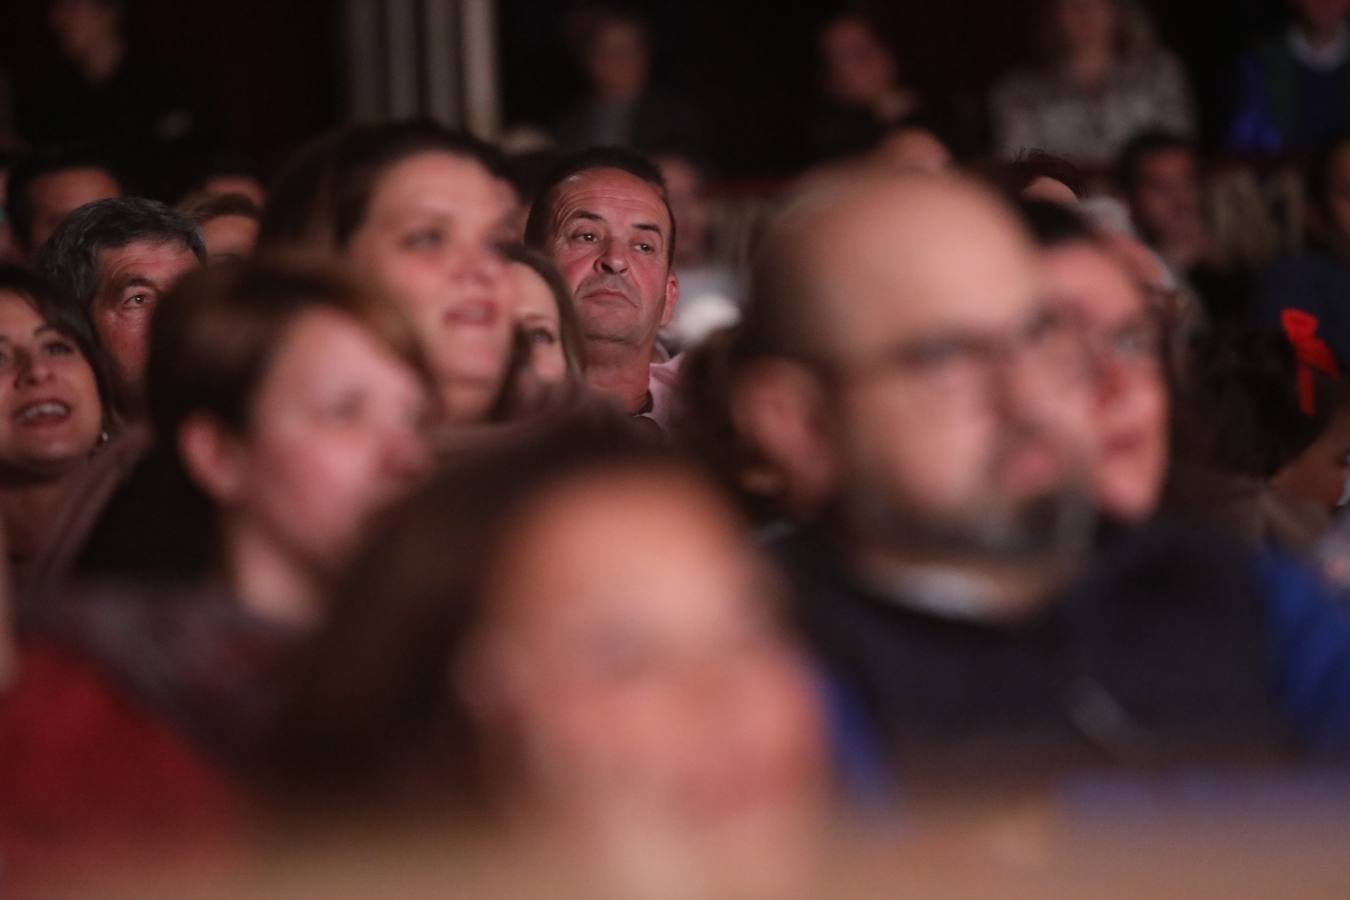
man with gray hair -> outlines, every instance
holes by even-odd
[[[185,215],[155,201],[139,198],[104,199],[79,208],[66,218],[43,247],[34,266],[53,285],[59,303],[66,304],[88,327],[90,336],[106,352],[115,378],[121,411],[135,417],[141,403],[149,324],[158,301],[183,274],[205,263],[205,246],[193,222]]]

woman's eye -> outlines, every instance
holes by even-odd
[[[404,240],[405,246],[414,249],[428,249],[439,247],[443,241],[442,232],[433,228],[410,233]]]
[[[46,344],[43,349],[46,354],[50,356],[65,356],[75,354],[75,348],[70,343],[63,341],[54,341]]]

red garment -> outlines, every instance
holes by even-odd
[[[125,858],[127,852],[204,846],[203,841],[227,841],[236,817],[235,793],[225,777],[201,760],[176,734],[117,693],[93,667],[54,645],[28,645],[21,650],[18,683],[0,697],[0,897],[67,875],[75,868]]]

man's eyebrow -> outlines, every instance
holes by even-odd
[[[569,214],[565,221],[570,221],[574,219],[581,219],[590,221],[603,222],[605,221],[604,217],[597,213],[587,210],[576,210]]]
[[[653,232],[664,237],[662,230],[656,223],[637,223],[633,225],[633,229]]]
[[[158,289],[159,285],[154,281],[147,277],[142,275],[132,275],[114,279],[113,284],[116,289],[120,291],[128,287],[146,287]]]

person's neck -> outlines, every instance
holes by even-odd
[[[465,382],[461,378],[441,385],[441,397],[445,425],[452,427],[479,424],[484,422],[492,411],[501,387],[497,384],[482,382]]]
[[[107,81],[117,72],[125,56],[125,44],[119,36],[113,35],[89,49],[82,57],[75,61],[75,65],[89,82],[97,84]]]
[[[244,609],[261,619],[282,626],[305,628],[313,626],[319,618],[321,592],[318,575],[263,535],[241,525],[226,525],[224,540],[224,552],[227,577],[238,601]]]
[[[27,562],[39,553],[49,540],[52,528],[66,497],[74,469],[62,475],[42,478],[17,476],[0,478],[0,518],[6,534],[10,559],[17,563]]]
[[[1099,87],[1106,79],[1115,63],[1115,54],[1108,46],[1098,48],[1085,48],[1074,53],[1069,59],[1067,69],[1071,81],[1080,89],[1093,89]]]
[[[608,341],[589,341],[586,346],[585,380],[595,392],[619,402],[624,410],[632,415],[640,412],[648,400],[650,381],[650,368],[653,358],[653,347],[649,345],[636,346]]]

